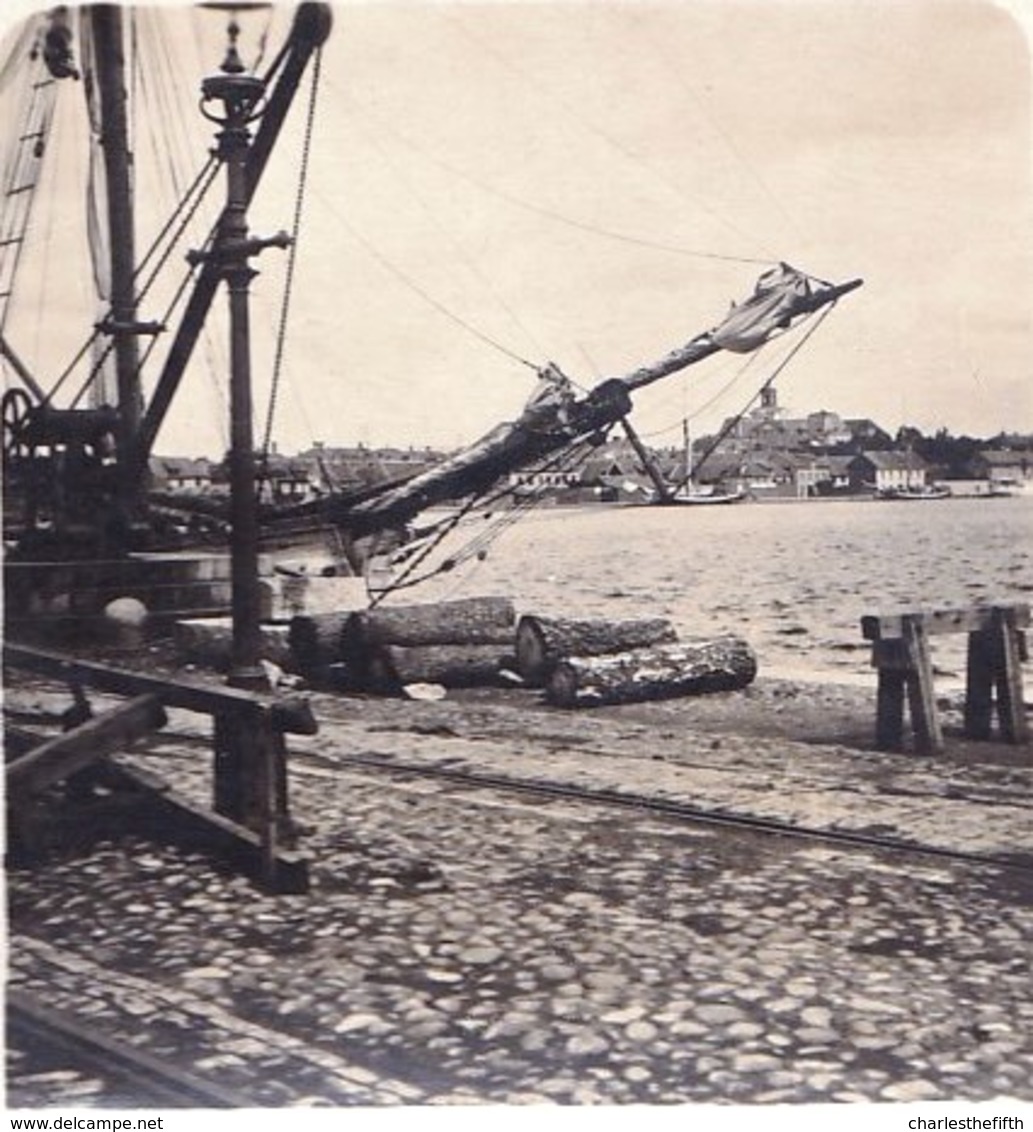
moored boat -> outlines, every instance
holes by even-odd
[[[939,500],[951,497],[953,493],[948,486],[941,484],[932,484],[916,486],[887,488],[877,491],[877,498],[889,501],[916,501]]]

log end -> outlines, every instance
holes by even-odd
[[[543,687],[555,666],[551,659],[537,618],[526,615],[521,617],[517,625],[515,640],[516,669],[526,685],[530,687]]]

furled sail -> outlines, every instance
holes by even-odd
[[[716,345],[731,352],[748,353],[760,347],[774,334],[787,328],[796,315],[812,296],[812,280],[784,262],[760,276],[751,298],[732,306],[730,312],[718,326],[710,331],[710,336]]]

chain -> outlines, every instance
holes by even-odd
[[[295,197],[291,243],[288,255],[287,272],[276,342],[272,379],[261,453],[260,483],[266,480],[268,475],[268,460],[271,443],[273,425],[278,401],[289,310],[292,294],[298,242],[307,183],[316,104],[321,72],[322,48],[315,52],[312,82],[304,132],[299,178]]]

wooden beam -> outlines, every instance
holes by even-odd
[[[6,766],[7,787],[12,798],[37,793],[53,783],[65,780],[78,771],[124,748],[133,741],[162,727],[167,721],[166,714],[156,696],[148,694],[137,697],[43,743]]]
[[[906,625],[920,622],[925,636],[962,632],[977,632],[989,629],[995,624],[996,609],[1008,609],[1013,612],[1015,628],[1022,628],[1030,625],[1030,607],[1026,603],[1006,606],[972,607],[965,609],[899,611],[889,614],[863,616],[861,620],[863,638],[870,641],[902,639],[906,636]]]
[[[34,672],[71,684],[79,683],[113,693],[132,696],[156,695],[163,704],[212,715],[259,715],[268,712],[274,727],[287,733],[310,735],[318,733],[318,725],[307,702],[297,698],[281,698],[219,685],[198,685],[177,680],[134,672],[95,662],[84,661],[51,651],[9,643],[4,646],[3,657],[5,665]]]

